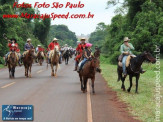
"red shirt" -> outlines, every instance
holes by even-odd
[[[81,54],[83,50],[86,46],[86,43],[82,44],[79,44],[76,49],[78,51],[79,51]]]
[[[14,46],[13,47],[11,43],[9,43],[8,46],[10,49],[8,50],[12,51],[16,51],[18,54],[20,51],[19,47],[18,49],[18,44],[17,43],[13,43],[16,45]]]
[[[44,48],[39,47],[38,50],[39,52],[44,51]]]
[[[58,42],[53,42],[55,43],[51,42],[48,47],[50,50],[54,50],[54,47],[57,46],[59,47],[60,50],[60,47]]]

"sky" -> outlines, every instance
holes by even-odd
[[[114,13],[114,9],[117,7],[112,7],[108,9],[106,9],[108,0],[72,0],[27,0],[19,0],[19,3],[23,3],[24,2],[32,4],[33,7],[35,3],[35,2],[39,2],[39,4],[44,4],[42,3],[46,2],[46,4],[50,4],[52,7],[53,2],[58,2],[61,4],[67,5],[65,4],[68,2],[69,2],[73,4],[77,4],[81,1],[81,3],[85,5],[84,8],[73,8],[73,9],[62,7],[64,8],[57,8],[59,9],[48,7],[50,8],[39,8],[40,13],[43,14],[45,13],[50,14],[54,12],[54,13],[59,14],[67,14],[67,12],[70,12],[70,14],[87,14],[90,12],[95,15],[93,19],[56,19],[51,21],[51,25],[58,24],[56,25],[61,24],[67,25],[70,30],[76,33],[76,35],[80,35],[82,34],[86,35],[91,33],[91,32],[95,31],[96,27],[98,23],[103,22],[106,24],[110,24],[111,20],[111,18],[115,15]]]

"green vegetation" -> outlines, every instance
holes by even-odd
[[[7,41],[3,38],[3,34],[5,33],[9,39],[14,38],[18,40],[17,42],[22,53],[24,50],[24,45],[26,42],[27,38],[31,38],[32,39],[32,43],[34,46],[35,47],[39,44],[46,48],[52,39],[55,37],[59,39],[59,43],[62,45],[66,43],[73,46],[76,44],[77,39],[75,33],[71,32],[66,25],[52,25],[51,27],[51,19],[47,18],[44,20],[40,19],[36,19],[18,18],[3,18],[3,15],[6,14],[17,14],[21,15],[21,13],[36,14],[34,13],[38,14],[40,13],[36,8],[36,10],[33,8],[14,8],[12,7],[15,0],[0,0],[0,64],[3,64],[4,62],[3,58],[2,58],[9,50],[7,45]]]
[[[115,10],[116,15],[112,18],[111,23],[110,25],[106,25],[103,23],[99,23],[97,26],[96,30],[90,36],[90,37],[89,41],[95,45],[100,47],[102,52],[106,56],[112,57],[111,58],[109,62],[114,63],[119,53],[120,46],[123,42],[124,37],[128,37],[132,40],[129,42],[131,42],[135,48],[135,50],[134,54],[139,54],[140,52],[149,51],[153,53],[155,49],[155,45],[159,45],[161,48],[161,53],[163,53],[163,4],[162,0],[124,0],[120,7]],[[110,0],[108,3],[108,7],[109,7],[113,5],[119,4],[121,3],[116,3],[116,1]]]
[[[155,109],[156,105],[155,100],[155,80],[156,75],[154,71],[158,71],[155,68],[155,64],[150,64],[144,63],[143,66],[144,69],[148,71],[147,72],[141,75],[139,82],[139,89],[138,87],[139,94],[135,94],[135,87],[136,89],[135,82],[135,77],[133,80],[133,86],[131,90],[131,94],[126,91],[124,92],[121,88],[121,81],[119,82],[117,82],[117,70],[116,72],[117,67],[116,65],[108,64],[108,59],[105,59],[102,55],[101,57],[101,62],[102,74],[108,83],[108,84],[113,90],[117,92],[118,97],[128,105],[129,105],[128,109],[133,116],[137,116],[138,118],[139,119],[145,122],[154,122],[155,120]],[[129,79],[127,76],[125,83],[126,88],[130,87],[129,86]],[[163,109],[160,109],[161,111],[160,121],[163,121]],[[163,71],[163,58],[161,61],[161,71]],[[161,87],[163,84],[163,78],[162,76],[160,80],[161,82]],[[163,93],[163,89],[161,89],[161,93]],[[163,105],[163,103],[161,103],[161,108]],[[160,100],[163,101],[163,98]]]
[[[50,27],[49,36],[49,44],[55,36],[57,39],[58,37],[60,45],[62,45],[67,44],[72,46],[76,46],[77,39],[75,33],[69,30],[67,26],[65,25],[53,25]]]

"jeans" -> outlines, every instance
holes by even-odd
[[[124,74],[128,73],[126,71],[126,60],[128,56],[126,55],[124,56],[123,57],[122,62],[123,74]]]
[[[81,63],[79,69],[80,71],[88,59],[86,58],[84,58]]]

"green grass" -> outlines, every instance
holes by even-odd
[[[4,68],[5,66],[2,64],[0,64],[0,68]]]
[[[117,82],[117,72],[116,70],[117,66],[106,63],[108,61],[104,61],[104,58],[102,58],[101,69],[102,67],[102,74],[108,83],[108,84],[113,90],[117,92],[118,97],[123,101],[129,105],[128,109],[133,116],[137,116],[138,118],[139,119],[145,122],[154,122],[155,120],[155,105],[156,107],[155,98],[155,76],[156,76],[154,71],[156,71],[155,64],[150,64],[144,63],[143,65],[143,69],[147,70],[147,72],[141,75],[139,81],[139,86],[138,88],[139,94],[135,94],[135,78],[133,78],[133,86],[131,90],[131,93],[125,92],[121,90],[121,81],[119,82]],[[127,76],[125,83],[126,89],[129,87],[129,79]],[[161,109],[160,121],[163,121],[163,109]],[[163,60],[161,60],[161,70],[162,72],[163,71]],[[163,84],[163,77],[161,77],[161,87]],[[163,92],[163,87],[161,90],[161,95]],[[163,102],[161,103],[161,107],[163,107]],[[163,100],[162,98],[161,101],[163,101]],[[163,73],[161,72],[161,73],[162,75]]]

